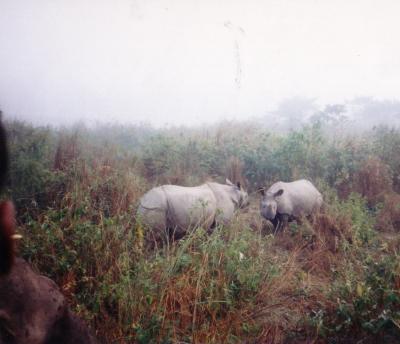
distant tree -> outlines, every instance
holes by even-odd
[[[292,98],[286,99],[279,104],[276,110],[270,113],[267,117],[272,117],[273,121],[278,123],[281,128],[287,130],[296,130],[301,128],[317,110],[314,98],[298,97],[294,97]]]
[[[363,129],[370,129],[376,126],[382,125],[397,126],[400,124],[400,101],[396,100],[378,100],[371,97],[359,97],[349,102],[349,106],[351,109],[352,115],[358,128]]]
[[[348,118],[345,114],[347,110],[345,105],[343,104],[329,104],[325,106],[324,110],[316,112],[315,114],[311,116],[310,120],[312,123],[331,124],[335,125],[343,122],[347,120]]]

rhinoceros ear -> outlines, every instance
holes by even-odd
[[[282,189],[278,190],[274,195],[274,197],[276,197],[281,196],[284,192],[284,190]]]
[[[234,185],[227,177],[226,179],[226,184],[231,186],[235,186]]]
[[[258,192],[263,196],[265,196],[265,189],[264,188],[260,188],[259,190],[258,188]]]
[[[238,180],[237,184],[236,184],[239,189],[241,189],[241,184]]]

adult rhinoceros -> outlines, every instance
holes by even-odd
[[[303,216],[311,215],[319,210],[323,203],[322,195],[310,181],[302,179],[288,183],[280,181],[272,185],[267,191],[261,190],[262,196],[260,207],[261,215],[272,222],[275,228],[275,232],[286,227],[288,221],[301,218]]]
[[[153,188],[144,195],[140,200],[140,204],[138,208],[138,217],[141,222],[146,228],[151,230],[157,240],[167,231],[171,235],[175,238],[180,238],[190,230],[200,226],[206,229],[210,228],[215,224],[229,222],[233,216],[235,209],[244,207],[248,205],[248,195],[241,187],[239,182],[236,186],[227,179],[225,184],[221,184],[213,182],[209,182],[199,186],[193,187],[186,187],[174,185],[165,185]]]

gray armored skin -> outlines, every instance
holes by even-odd
[[[262,196],[260,204],[260,211],[262,216],[272,222],[275,228],[275,232],[285,228],[288,222],[289,221],[299,219],[304,216],[311,215],[319,211],[323,203],[322,195],[310,181],[304,179],[286,183],[281,181],[273,184],[266,192],[263,188],[261,191]]]
[[[158,239],[167,231],[173,231],[174,238],[180,238],[189,231],[197,227],[202,227],[209,230],[214,224],[223,223],[228,223],[232,218],[236,209],[244,207],[248,205],[248,195],[241,187],[239,183],[236,186],[227,179],[226,184],[222,184],[211,182],[195,187],[186,187],[174,185],[165,185],[153,188],[144,195],[140,200],[137,215],[143,225],[153,232]]]

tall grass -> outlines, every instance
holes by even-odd
[[[400,310],[400,239],[399,230],[398,157],[390,145],[397,145],[400,132],[383,128],[367,134],[372,140],[365,137],[328,138],[319,124],[280,136],[248,124],[245,131],[241,125],[227,124],[212,130],[131,130],[136,138],[129,139],[129,129],[113,128],[108,136],[104,129],[64,130],[58,131],[48,128],[34,128],[22,123],[11,122],[7,124],[11,135],[12,171],[8,185],[9,194],[14,196],[19,210],[19,229],[24,237],[20,249],[21,254],[41,272],[56,280],[77,313],[89,322],[99,337],[108,343],[211,343],[355,342],[362,339],[364,343],[380,340],[395,342],[399,338]],[[226,177],[241,181],[251,192],[251,206],[247,211],[239,212],[230,225],[216,228],[211,235],[204,229],[198,228],[178,242],[170,242],[156,250],[146,249],[144,230],[134,217],[139,198],[148,189],[161,183],[192,185],[211,179],[223,181]],[[285,233],[273,237],[269,224],[259,216],[257,188],[281,179],[304,178],[311,178],[323,192],[326,206],[312,222],[292,223]],[[382,152],[392,155],[389,160]]]

